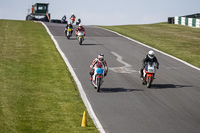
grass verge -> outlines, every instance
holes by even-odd
[[[88,118],[88,127],[84,128],[81,127],[81,123],[83,112],[86,109],[80,97],[79,92],[68,69],[53,43],[42,24],[29,21],[18,21],[0,20],[0,87],[0,132],[3,133],[46,133],[46,132],[51,133],[94,133],[98,131],[90,118]]]
[[[135,40],[139,41],[164,52],[174,56],[200,68],[200,29],[192,28],[184,26],[179,25],[175,25],[164,23],[160,23],[156,24],[138,25],[132,25],[112,26],[101,26],[103,27],[117,32],[121,34],[129,37]]]

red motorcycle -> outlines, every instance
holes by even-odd
[[[156,71],[157,65],[155,62],[147,62],[147,63],[144,69],[143,70],[143,85],[147,85],[147,88],[150,88],[154,79]]]
[[[72,25],[75,21],[75,17],[71,17]]]

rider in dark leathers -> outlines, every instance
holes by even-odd
[[[142,67],[140,71],[140,75],[141,73],[140,78],[143,79],[143,69],[144,69],[147,62],[152,61],[150,62],[155,62],[157,65],[157,69],[159,69],[159,63],[156,57],[155,58],[155,54],[154,51],[150,50],[148,53],[148,55],[146,55],[144,59],[142,61]]]
[[[76,25],[79,25],[81,22],[81,20],[80,17],[76,23]]]
[[[72,16],[74,18],[76,18],[74,14],[73,12],[70,18],[71,20]]]
[[[73,24],[72,26],[71,22],[68,24],[67,24],[65,29],[68,30],[66,29],[71,28],[72,29],[71,34],[73,33]]]
[[[65,22],[67,18],[65,14],[62,18],[62,21]]]

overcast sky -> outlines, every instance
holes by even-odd
[[[49,11],[51,14],[51,19],[61,19],[65,14],[68,20],[72,12],[75,14],[77,18],[81,18],[83,25],[114,25],[137,24],[145,24],[163,22],[167,22],[168,17],[180,16],[189,14],[200,13],[200,0],[0,0],[0,19],[24,20],[28,12],[28,8],[30,9],[32,4],[39,3],[49,3]]]

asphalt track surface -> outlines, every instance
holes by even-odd
[[[45,23],[57,41],[61,49],[68,59],[81,83],[86,94],[98,119],[107,133],[200,133],[200,71],[190,67],[172,58],[157,52],[156,55],[160,64],[160,68],[157,72],[152,87],[149,89],[142,85],[138,70],[140,70],[141,65],[141,61],[150,49],[143,46],[120,36],[114,33],[92,26],[85,26],[86,30],[86,36],[83,45],[79,45],[74,35],[69,41],[64,35],[64,29],[65,25],[61,24]],[[101,92],[97,93],[91,84],[89,78],[89,66],[92,62],[92,61],[99,53],[103,53],[108,64],[109,69],[108,74],[104,79]]]

